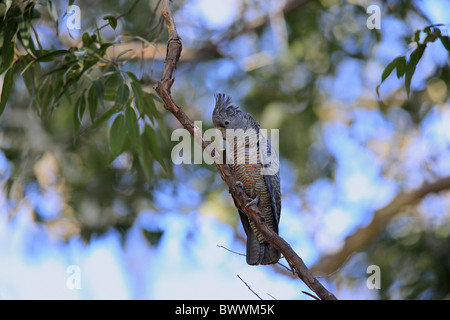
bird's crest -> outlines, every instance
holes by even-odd
[[[238,106],[233,105],[231,102],[231,97],[223,93],[216,93],[215,95],[216,103],[213,114],[220,114],[224,112],[228,114],[232,114],[236,113],[240,111]]]

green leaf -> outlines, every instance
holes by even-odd
[[[55,23],[57,28],[57,34],[58,32],[58,14],[56,9],[52,1],[48,0],[46,1],[45,2],[45,6],[50,15],[50,16]]]
[[[115,70],[107,72],[105,72],[105,73],[101,75],[99,79],[103,78],[105,79],[110,77],[114,75],[120,75],[120,72]]]
[[[120,154],[125,141],[126,135],[125,116],[124,118],[123,114],[119,114],[114,120],[114,121],[110,129],[110,141],[111,151],[113,155],[117,155]]]
[[[107,16],[102,18],[104,19],[102,20],[108,20],[109,25],[115,30],[117,26],[117,21],[116,17],[112,16]]]
[[[86,102],[84,94],[84,90],[83,92],[78,99],[75,106],[74,111],[73,117],[74,129],[74,137],[76,138],[78,134],[79,128],[80,127],[83,116],[85,110]]]
[[[57,76],[57,78],[55,82],[54,83],[53,90],[55,95],[58,95],[67,93],[64,87],[64,82],[61,76]],[[70,95],[67,95],[69,98],[70,100]],[[69,102],[71,105],[71,100]]]
[[[117,90],[106,89],[105,92],[105,100],[108,101],[115,101],[116,99],[117,94]]]
[[[442,43],[446,50],[450,53],[450,40],[449,36],[441,36],[440,39]]]
[[[57,50],[53,51],[49,51],[48,53],[38,57],[34,62],[48,62],[53,61],[55,57],[67,54],[72,54],[70,51],[66,50]]]
[[[161,165],[164,170],[167,171],[167,169],[162,157],[161,152],[157,144],[156,134],[155,133],[152,127],[148,125],[146,125],[144,130],[143,137],[143,149],[149,148],[151,150],[152,154],[155,158]]]
[[[40,112],[40,116],[43,117],[48,113],[52,105],[53,100],[55,96],[52,84],[51,79],[48,80],[41,85],[39,90],[37,94],[38,101],[41,108]]]
[[[153,124],[155,118],[160,118],[161,116],[160,112],[157,109],[152,95],[148,93],[144,92],[144,112],[149,118],[152,122]]]
[[[419,43],[421,30],[416,30],[414,34],[414,42]]]
[[[26,50],[28,53],[32,54],[30,50],[30,37],[31,21],[27,19],[25,15],[20,17],[19,17],[18,21],[19,33],[20,39],[23,46]]]
[[[409,60],[411,64],[417,65],[423,54],[426,47],[426,44],[419,44],[417,48],[411,53],[410,58]]]
[[[37,88],[36,81],[35,73],[39,73],[41,72],[39,64],[34,66],[30,68],[29,68],[27,72],[23,73],[22,76],[23,80],[31,99],[34,100],[36,99],[36,92]],[[27,59],[28,60],[32,59],[31,58],[30,56],[26,56],[23,61],[19,61],[19,68],[24,68],[28,63]]]
[[[154,231],[150,231],[145,229],[141,229],[143,234],[150,245],[154,246],[158,244],[163,234],[163,231],[159,230]]]
[[[99,100],[102,106],[104,107],[105,93],[104,87],[102,82],[99,80],[95,80],[93,83],[93,85],[95,89]]]
[[[13,61],[14,55],[15,44],[11,42],[7,46],[4,50],[5,50],[5,56],[2,58],[2,62],[0,66],[0,74],[4,73],[9,67]]]
[[[10,94],[12,90],[14,82],[14,72],[13,68],[10,68],[5,75],[3,82],[0,104],[0,115],[3,113]]]
[[[7,13],[13,2],[13,0],[6,0],[5,2],[5,6],[6,6],[3,19],[5,20],[7,15]]]
[[[142,146],[141,147],[138,159],[145,175],[147,181],[151,181],[151,177],[153,169],[153,159],[149,150]]]
[[[415,67],[412,68],[409,63],[408,63],[406,67],[405,76],[405,86],[407,94],[409,97],[410,89],[410,88],[412,77],[415,71]]]
[[[401,57],[397,57],[387,65],[382,74],[381,79],[381,83],[385,81],[385,80],[392,72],[396,67],[399,61],[399,58],[401,58]]]
[[[409,96],[412,77],[413,76],[416,69],[416,67],[422,56],[426,47],[426,44],[420,44],[411,54],[408,63],[406,64],[405,71],[405,86],[407,93],[408,97]]]
[[[90,33],[85,32],[85,34],[84,32],[82,36],[83,46],[85,47],[89,46],[92,41],[91,42],[91,38],[89,34]]]
[[[397,77],[400,78],[404,75],[405,71],[406,63],[406,57],[404,56],[402,56],[397,59],[399,59],[397,65]]]
[[[384,70],[381,77],[381,81],[379,85],[377,86],[376,91],[377,95],[380,96],[379,91],[380,86],[398,65],[406,57],[402,56],[396,58],[387,65]],[[397,71],[397,75],[398,77],[398,73]]]
[[[100,47],[97,52],[97,55],[101,57],[103,57],[105,55],[106,51],[109,47],[113,45],[113,43],[102,43],[100,46]]]
[[[123,105],[125,104],[129,97],[130,91],[128,85],[125,83],[124,83],[120,85],[117,91],[116,102],[117,103]]]
[[[14,37],[16,36],[18,27],[18,18],[8,18],[8,21],[5,21],[0,24],[0,30],[2,37],[3,42],[0,42],[0,45],[2,53],[2,58],[4,61],[6,54],[6,50],[10,44],[11,45],[15,40]],[[20,12],[20,8],[16,7],[19,12]],[[13,12],[13,9],[9,10]]]
[[[66,63],[54,69],[47,72],[40,76],[40,80],[50,75],[55,73],[64,72],[64,78],[72,76],[74,71],[76,72],[76,69],[79,69],[78,61],[74,60]]]
[[[133,51],[133,49],[127,49],[118,54],[116,58],[117,60],[122,56],[127,53],[131,51]]]
[[[97,57],[88,55],[88,56],[85,57],[83,61],[83,72],[84,72],[94,66],[99,60],[99,58]]]
[[[52,51],[37,58],[38,59],[33,60],[22,70],[21,74],[22,74],[30,67],[35,63],[38,62],[48,62],[53,60],[57,57],[71,52],[67,50],[55,50],[57,51]]]
[[[132,81],[131,84],[135,99],[135,102],[136,106],[141,114],[145,113],[144,112],[143,92],[141,87],[140,83],[136,81]]]
[[[125,111],[125,116],[127,132],[132,144],[136,147],[140,146],[139,145],[140,137],[139,123],[136,114],[135,110],[130,106],[128,106]]]
[[[89,90],[88,93],[88,106],[91,119],[93,123],[94,123],[96,111],[97,110],[98,98],[97,92],[94,86],[95,85],[92,85]]]
[[[130,72],[126,72],[127,74],[131,79],[131,81],[135,82],[139,82],[139,80],[134,73]]]
[[[118,105],[114,105],[114,106],[106,111],[100,116],[97,119],[94,123],[94,124],[88,129],[93,130],[99,127],[109,119],[116,113],[120,111],[120,107]]]
[[[81,95],[79,99],[80,99],[80,101],[77,115],[80,122],[82,121],[84,114],[84,113],[86,109],[86,99],[85,94],[86,88]]]

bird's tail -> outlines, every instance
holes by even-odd
[[[256,236],[254,232],[250,232],[247,236],[247,241],[246,260],[249,265],[257,265],[261,264],[264,265],[277,263],[280,258],[280,252],[273,247],[273,246],[266,242],[260,243]]]

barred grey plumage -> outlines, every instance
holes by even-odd
[[[271,175],[261,173],[265,152],[272,152],[260,149],[260,144],[261,139],[267,139],[260,134],[260,125],[249,113],[241,110],[236,106],[231,103],[231,98],[224,94],[215,94],[216,103],[212,118],[214,125],[222,134],[225,140],[227,133],[226,129],[237,130],[241,129],[240,133],[233,135],[233,140],[236,135],[238,140],[241,138],[247,141],[245,148],[234,148],[234,163],[230,165],[237,178],[242,184],[247,195],[253,199],[252,203],[257,205],[264,219],[269,227],[278,234],[278,226],[280,217],[281,205],[280,178],[278,166],[275,174]],[[280,253],[267,242],[248,219],[242,211],[238,210],[245,231],[247,235],[247,247],[246,260],[249,265],[270,264],[276,263],[280,258]],[[250,132],[256,133],[256,138],[248,136]],[[268,150],[271,150],[270,142],[267,141]],[[244,163],[238,162],[238,159],[246,159]],[[250,162],[249,159],[257,159],[257,162]],[[251,141],[256,142],[252,145]],[[241,137],[238,135],[246,135]]]

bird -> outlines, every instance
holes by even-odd
[[[231,146],[235,148],[226,152],[231,155],[232,161],[227,162],[235,176],[247,195],[253,199],[246,206],[256,205],[269,228],[278,234],[281,209],[281,197],[279,164],[278,157],[273,157],[274,153],[269,140],[262,135],[259,124],[250,113],[243,111],[231,102],[231,97],[223,93],[216,93],[215,98],[215,106],[212,117],[214,125],[227,143],[227,147]],[[232,197],[236,206],[245,232],[247,236],[246,251],[246,262],[250,265],[265,265],[277,263],[281,256],[280,252],[264,239],[253,224],[239,208],[235,198]],[[271,160],[276,159],[276,172],[265,172],[261,169],[268,166],[263,162],[265,155],[272,155]],[[239,141],[232,146],[230,140]]]

